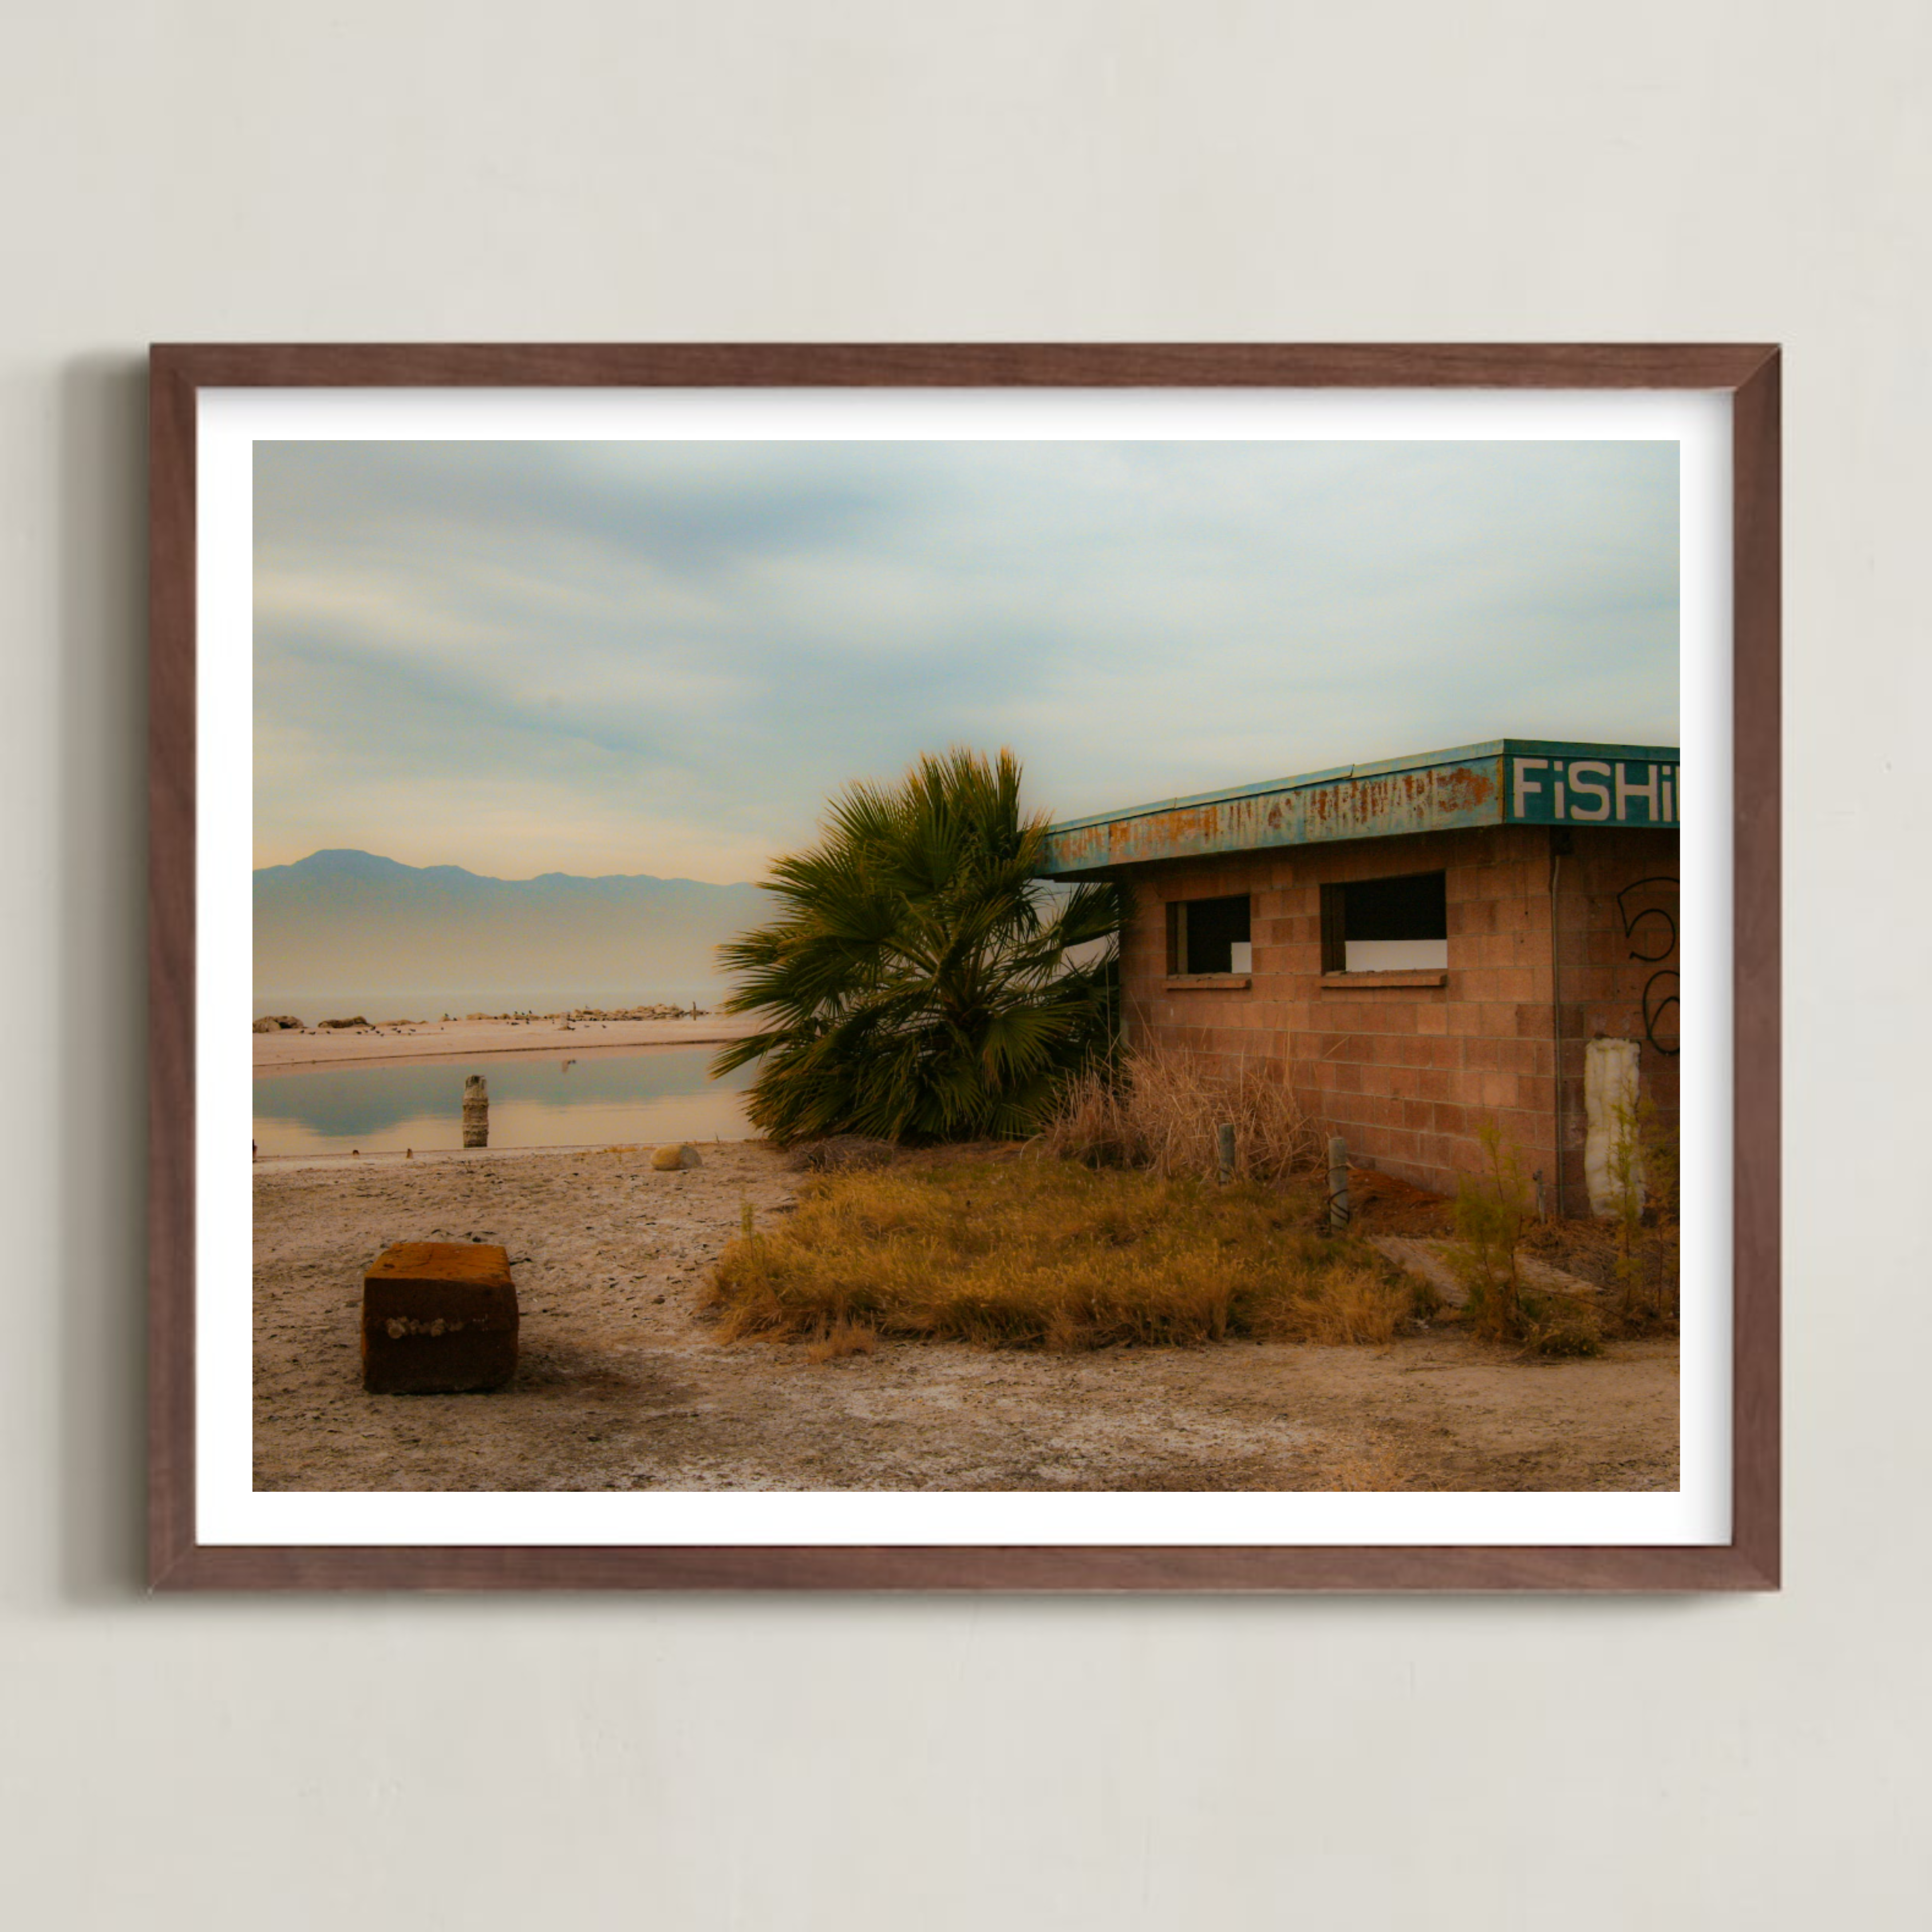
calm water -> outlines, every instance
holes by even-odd
[[[490,1054],[479,1059],[355,1065],[258,1075],[254,1080],[254,1137],[263,1156],[452,1150],[461,1147],[460,1107],[465,1076],[478,1072],[488,1081],[491,1148],[592,1144],[743,1138],[752,1132],[744,1118],[742,1092],[755,1075],[748,1066],[716,1082],[706,1077],[716,1046],[667,1046],[567,1057]]]

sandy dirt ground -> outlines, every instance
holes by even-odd
[[[494,1054],[582,1053],[587,1050],[656,1045],[700,1045],[724,1042],[755,1030],[758,1022],[752,1016],[710,1013],[695,1020],[579,1021],[566,1025],[550,1019],[432,1022],[342,1030],[286,1030],[253,1035],[254,1064],[256,1072],[368,1061],[473,1058]]]
[[[819,1365],[795,1345],[717,1342],[704,1307],[708,1269],[748,1205],[762,1222],[785,1213],[798,1180],[761,1142],[705,1144],[699,1169],[656,1172],[637,1148],[261,1163],[256,1172],[254,1395],[256,1486],[272,1490],[1666,1490],[1676,1487],[1678,1379],[1675,1342],[1619,1343],[1595,1361],[1519,1360],[1438,1327],[1382,1350],[1249,1344],[1066,1355],[986,1352],[952,1343],[898,1343]],[[522,1309],[519,1373],[510,1388],[487,1395],[372,1397],[360,1388],[358,1323],[363,1270],[392,1240],[477,1239],[508,1247]]]

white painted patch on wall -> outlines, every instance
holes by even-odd
[[[1351,972],[1444,968],[1448,964],[1447,938],[1366,940],[1350,939],[1345,942],[1345,970]]]
[[[1617,1213],[1622,1183],[1617,1171],[1621,1144],[1635,1133],[1639,1086],[1639,1046],[1634,1040],[1594,1039],[1586,1044],[1585,1066],[1586,1178],[1592,1213],[1601,1217]],[[1635,1170],[1636,1184],[1641,1196],[1641,1166]]]

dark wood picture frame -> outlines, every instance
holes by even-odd
[[[1779,1576],[1780,720],[1780,362],[1774,346],[1744,345],[158,345],[151,352],[150,1584],[167,1590],[782,1588],[917,1591],[1702,1591],[1775,1588]],[[1276,388],[1697,390],[1727,393],[1732,410],[1735,1157],[1732,1300],[1732,1536],[1724,1544],[1644,1546],[218,1546],[198,1540],[195,1516],[195,1010],[196,422],[200,392],[230,388],[744,387]]]

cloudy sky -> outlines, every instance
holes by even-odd
[[[256,454],[255,863],[340,845],[514,878],[550,871],[751,880],[775,854],[810,842],[825,799],[855,776],[893,778],[922,749],[1010,745],[1023,760],[1031,804],[1058,818],[1504,735],[1675,744],[1678,730],[1678,456],[1672,443],[722,442],[257,444]]]

